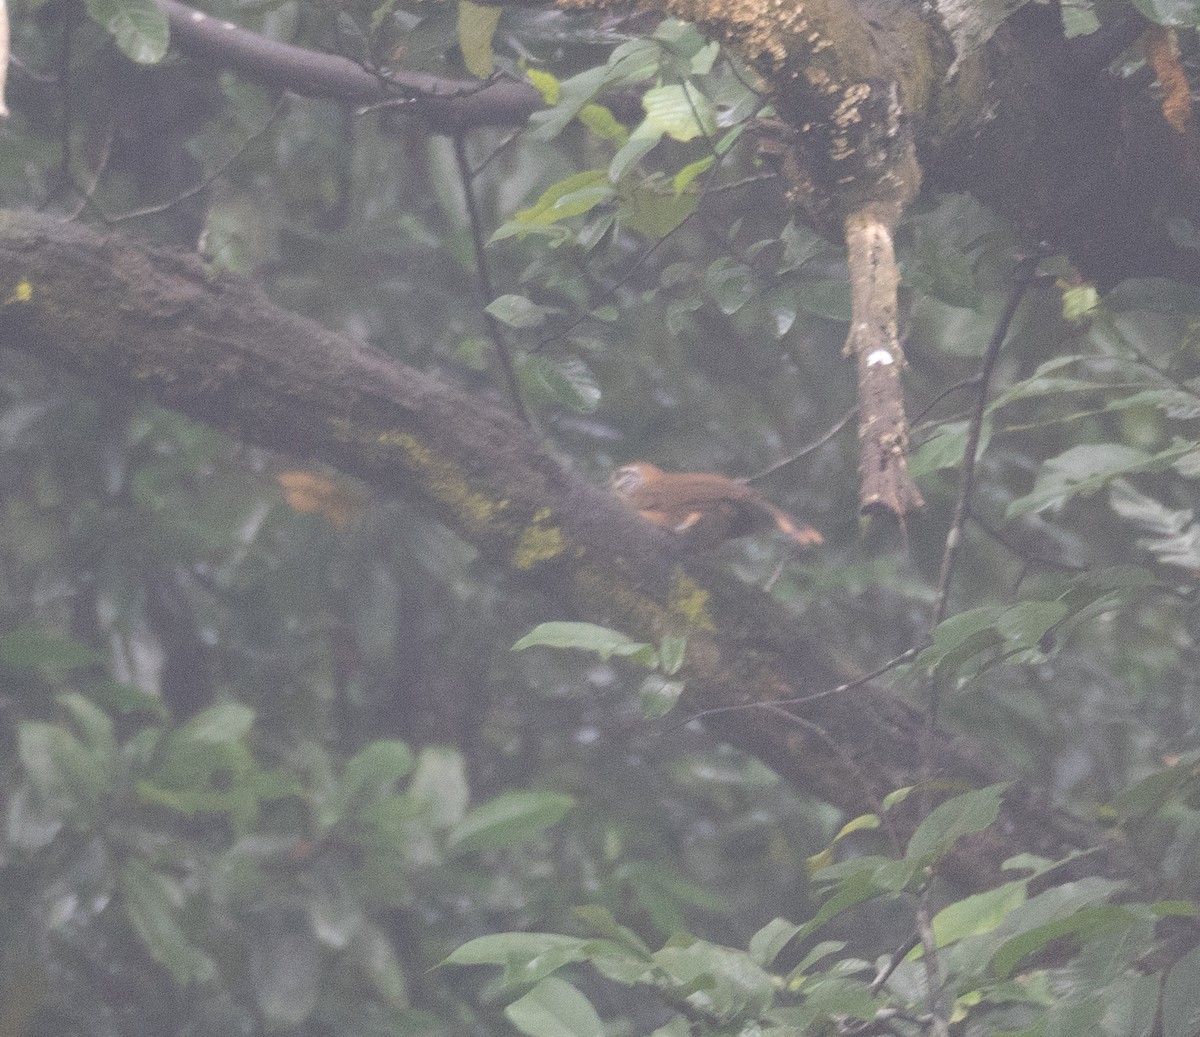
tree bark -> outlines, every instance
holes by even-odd
[[[794,706],[779,703],[835,689],[854,674],[803,635],[803,617],[700,561],[679,559],[670,536],[643,520],[614,496],[580,479],[543,451],[537,439],[514,418],[374,350],[273,305],[251,284],[207,268],[199,258],[31,214],[0,213],[0,346],[38,355],[45,363],[110,383],[121,391],[171,407],[234,435],[302,458],[322,459],[384,491],[418,500],[495,564],[538,585],[574,617],[615,627],[650,642],[670,633],[687,635],[683,712],[722,710],[704,720],[712,732],[764,761],[788,781],[852,814],[875,810],[885,793],[917,782],[923,716],[877,687],[859,686]],[[998,878],[1000,861],[1022,850],[1051,857],[1100,842],[1096,832],[1018,785],[1008,794],[1003,821],[959,851],[946,868],[971,888]],[[1004,777],[980,750],[939,734],[935,753],[938,778],[981,786]],[[897,836],[905,839],[916,818],[892,811]]]

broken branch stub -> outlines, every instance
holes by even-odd
[[[895,222],[890,213],[870,206],[849,215],[844,222],[850,270],[853,320],[844,351],[855,361],[858,378],[860,507],[864,513],[890,512],[900,517],[924,503],[907,467],[908,427],[899,372],[905,363],[897,328],[897,294],[899,274],[895,258],[892,231]]]

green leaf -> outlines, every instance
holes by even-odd
[[[112,762],[117,750],[117,745],[112,721],[106,713],[88,699],[77,693],[66,693],[56,696],[57,701],[71,713],[75,726],[99,764],[107,765]]]
[[[568,79],[555,84],[553,107],[546,110],[533,113],[530,118],[530,138],[540,141],[549,141],[558,135],[576,116],[604,85],[607,69],[597,67],[586,70]],[[530,73],[531,81],[546,93],[544,81]]]
[[[540,306],[523,296],[512,294],[506,294],[495,299],[485,307],[486,312],[504,324],[516,328],[526,328],[539,326],[544,323],[547,314],[558,311],[553,308]]]
[[[31,628],[22,628],[0,636],[0,664],[24,667],[48,671],[71,669],[103,663],[104,656],[84,643]]]
[[[994,930],[1004,921],[1013,910],[1025,902],[1027,880],[1021,880],[1007,883],[982,893],[971,895],[952,903],[935,915],[932,922],[936,945],[942,947],[959,940]]]
[[[874,881],[874,868],[870,862],[860,859],[846,863],[854,868],[838,882],[832,894],[821,906],[812,918],[803,925],[803,935],[806,937],[829,920],[867,900],[879,895],[886,891]],[[817,877],[823,877],[826,872],[819,872]],[[831,867],[827,872],[833,872]]]
[[[1062,312],[1065,320],[1073,322],[1080,322],[1088,319],[1100,304],[1099,294],[1093,285],[1085,284],[1068,287],[1062,292]]]
[[[698,176],[707,171],[715,161],[715,156],[709,155],[685,166],[673,177],[672,185],[676,195],[682,194],[694,180]]]
[[[254,709],[241,703],[231,700],[219,704],[201,712],[184,724],[175,734],[177,738],[206,743],[233,743],[241,740],[249,733],[255,718]]]
[[[547,622],[539,625],[512,646],[512,650],[522,650],[535,646],[580,649],[597,653],[604,661],[613,656],[629,657],[646,665],[657,665],[657,654],[652,645],[635,641],[626,634],[595,624],[578,622]]]
[[[85,8],[89,16],[112,35],[121,51],[130,59],[141,64],[156,64],[165,57],[169,42],[169,30],[166,15],[153,0],[85,0]]]
[[[728,316],[734,314],[754,296],[754,275],[752,270],[745,264],[723,256],[709,265],[705,275],[706,287],[722,313]]]
[[[590,941],[558,934],[510,932],[485,935],[472,940],[457,948],[444,960],[443,964],[462,965],[490,964],[505,965],[520,963],[527,969],[537,966],[544,958],[551,957],[557,962],[555,968],[567,963],[584,960],[586,956],[584,949]]]
[[[1192,1037],[1200,1031],[1200,945],[1191,949],[1173,965],[1163,986],[1162,1007],[1163,1037]]]
[[[123,867],[120,874],[121,903],[126,916],[153,959],[168,969],[177,984],[182,986],[211,979],[215,974],[215,967],[207,955],[190,941],[178,919],[179,905],[183,898],[177,885],[163,874],[152,870],[142,861],[131,859]]]
[[[946,422],[935,429],[932,436],[918,447],[910,459],[909,471],[915,478],[937,470],[959,467],[964,459],[969,430],[967,421]],[[976,456],[977,460],[986,451],[992,431],[992,420],[986,417],[981,427]]]
[[[794,924],[785,919],[777,917],[759,930],[751,937],[748,946],[748,953],[755,962],[764,967],[769,967],[787,944],[800,932],[802,927]]]
[[[673,676],[679,671],[683,664],[686,652],[687,638],[683,636],[666,635],[660,640],[659,649],[659,665],[663,673],[669,676]]]
[[[662,138],[664,132],[653,126],[647,121],[643,121],[630,135],[627,141],[618,150],[611,160],[608,170],[608,179],[614,184],[620,182],[629,170],[658,144]]]
[[[1117,794],[1108,806],[1118,821],[1125,822],[1150,816],[1181,797],[1187,789],[1194,787],[1198,780],[1197,765],[1200,761],[1200,754],[1193,752],[1179,759],[1174,765],[1157,771]]]
[[[1025,958],[1039,951],[1051,942],[1073,935],[1083,939],[1094,938],[1105,933],[1119,929],[1127,923],[1129,915],[1125,908],[1103,904],[1084,906],[1065,917],[1055,919],[1043,925],[1028,929],[1019,936],[1007,941],[992,957],[991,966],[998,976],[1006,979]]]
[[[373,796],[393,791],[395,783],[412,772],[416,763],[415,758],[406,743],[398,740],[385,739],[370,743],[346,762],[339,784],[339,790],[345,801],[362,794]]]
[[[588,1000],[570,984],[563,980],[552,976],[541,981],[523,997],[505,1008],[504,1014],[514,1026],[531,1037],[603,1037],[604,1031],[603,1023]]]
[[[1177,443],[1153,455],[1139,449],[1116,443],[1086,444],[1074,447],[1045,462],[1030,493],[1010,503],[1006,513],[1009,518],[1046,509],[1059,510],[1071,497],[1093,494],[1115,478],[1127,474],[1159,470],[1169,467],[1174,461],[1196,449],[1196,443]]]
[[[459,853],[511,845],[524,840],[559,821],[574,804],[573,796],[541,791],[515,791],[505,793],[486,803],[469,811],[448,833],[448,848]]]
[[[559,404],[579,413],[593,413],[599,405],[601,394],[593,372],[580,358],[568,356],[555,359],[538,354],[523,357],[520,369],[522,380],[526,387],[538,396],[550,402]]]
[[[951,616],[938,625],[934,632],[932,645],[920,653],[913,664],[918,667],[933,669],[942,668],[955,669],[972,657],[1003,642],[1003,637],[996,628],[997,619],[1004,610],[1003,606],[991,605],[965,611]]]
[[[536,68],[526,68],[525,73],[532,85],[541,93],[544,103],[551,106],[557,104],[560,95],[561,85],[560,80],[551,73]]]
[[[609,909],[600,905],[584,905],[573,909],[572,913],[577,917],[593,932],[623,947],[643,962],[648,961],[652,953],[648,945],[630,929],[618,923]]]
[[[615,197],[605,169],[594,169],[572,175],[546,189],[532,206],[517,212],[512,219],[499,228],[492,236],[492,241],[525,234],[534,226],[548,226],[589,211],[596,206]]]
[[[465,815],[469,798],[469,789],[466,776],[466,765],[462,754],[448,747],[430,746],[421,750],[413,776],[408,789],[408,797],[427,806],[432,826],[437,829],[448,829],[457,824]]]
[[[60,813],[72,811],[88,811],[109,789],[111,780],[109,768],[72,733],[59,725],[37,722],[25,722],[18,725],[17,734],[18,757],[33,788],[48,806]]]
[[[691,988],[694,992],[690,999],[703,1011],[720,1017],[731,1018],[743,1013],[759,1013],[770,1007],[774,994],[774,983],[770,975],[745,952],[686,937],[675,937],[653,955],[655,965],[685,990]]]
[[[668,190],[658,176],[638,184],[622,193],[618,206],[618,217],[623,228],[640,234],[650,240],[657,240],[669,234],[693,213],[698,203],[698,196],[693,193],[676,194]]]
[[[993,823],[998,815],[1003,793],[1008,786],[1006,782],[993,785],[957,796],[937,806],[921,823],[911,838],[904,857],[909,861],[932,862],[944,857],[961,837],[984,830]]]
[[[160,697],[133,685],[111,680],[99,680],[90,685],[90,697],[102,707],[113,713],[124,715],[135,713],[152,713],[157,719],[164,720],[170,719],[170,712]]]
[[[1013,645],[1036,648],[1046,634],[1058,625],[1068,614],[1068,609],[1062,602],[1038,601],[1031,600],[1019,603],[1004,610],[997,618],[996,625],[999,632]]]
[[[655,720],[665,715],[674,708],[685,688],[682,682],[668,680],[660,674],[649,674],[643,681],[639,691],[639,701],[643,717],[648,720]]]
[[[500,6],[482,6],[469,0],[458,0],[457,23],[458,40],[466,68],[473,76],[485,80],[492,75],[494,68],[492,42],[502,11]]]
[[[700,136],[711,137],[715,132],[717,127],[715,110],[711,102],[702,92],[689,82],[684,84],[671,84],[653,88],[643,93],[642,104],[648,124],[677,141],[686,142]]]
[[[615,141],[619,146],[624,144],[629,138],[629,131],[620,123],[616,119],[610,109],[601,104],[591,103],[583,106],[578,113],[579,121],[584,125],[594,134],[603,139]]]

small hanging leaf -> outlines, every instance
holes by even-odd
[[[908,861],[934,861],[945,855],[961,837],[984,830],[993,823],[998,815],[1002,794],[1008,786],[1004,783],[1000,783],[957,796],[939,805],[923,820],[911,838],[905,856]]]
[[[560,404],[580,413],[590,413],[596,410],[602,395],[592,372],[582,360],[574,357],[566,357],[555,360],[539,355],[525,357],[521,367],[522,379],[539,395],[551,402]]]
[[[541,981],[531,990],[504,1010],[505,1015],[513,1025],[530,1037],[603,1037],[604,1026],[592,1005],[575,987],[558,977],[552,976]]]
[[[651,89],[644,94],[642,102],[648,124],[678,141],[687,142],[699,136],[711,136],[716,131],[716,114],[711,102],[702,92],[690,83],[682,84],[671,84]]]
[[[523,650],[529,647],[538,646],[581,649],[596,652],[604,661],[613,656],[629,657],[652,666],[657,663],[657,654],[652,645],[637,642],[625,634],[596,624],[577,622],[550,622],[541,624],[514,644],[511,650]]]
[[[162,60],[168,50],[169,30],[166,15],[153,0],[85,0],[85,7],[89,16],[112,35],[121,51],[130,59],[141,64],[156,64]]]
[[[459,853],[513,845],[558,822],[574,804],[574,797],[543,791],[516,791],[503,794],[488,802],[469,811],[448,833],[448,848]]]
[[[457,26],[459,44],[467,70],[477,78],[486,79],[492,75],[494,68],[494,59],[491,45],[502,11],[500,6],[482,6],[469,0],[459,0]]]
[[[682,694],[684,687],[682,682],[669,680],[658,674],[650,674],[644,679],[639,692],[640,707],[644,718],[648,720],[658,719],[672,710]]]
[[[495,299],[485,307],[486,312],[506,325],[516,328],[527,328],[541,326],[549,313],[558,312],[555,308],[539,306],[524,296],[512,294],[506,294]]]
[[[622,145],[629,139],[629,131],[617,121],[610,109],[597,103],[590,103],[582,107],[578,114],[579,121],[600,138],[614,141]]]

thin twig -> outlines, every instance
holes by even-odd
[[[873,995],[878,993],[900,964],[914,948],[921,944],[921,938],[919,933],[914,932],[888,959],[886,963],[881,967],[869,986],[869,990]]]
[[[985,352],[978,376],[978,393],[973,413],[969,422],[960,486],[954,514],[946,539],[938,585],[936,603],[929,633],[944,620],[947,606],[949,586],[952,577],[964,526],[974,489],[976,453],[978,449],[987,402],[990,379],[1011,323],[1024,296],[1034,279],[1041,256],[1040,251],[1022,259],[1015,272],[1013,286],[1008,300]]]
[[[908,649],[899,655],[889,660],[874,670],[841,685],[805,696],[761,702],[757,701],[707,709],[694,714],[685,723],[715,715],[770,706],[802,706],[832,696],[842,694],[866,685],[896,668],[912,660],[929,646],[931,642],[926,641]]]
[[[115,115],[109,123],[95,167],[91,174],[90,181],[86,186],[75,185],[81,196],[77,206],[74,211],[63,217],[63,222],[70,222],[78,218],[85,209],[94,204],[93,200],[103,175],[107,168],[111,158],[112,149],[116,134],[116,120]]]
[[[854,406],[833,426],[829,430],[816,440],[785,458],[776,462],[756,473],[740,480],[746,483],[753,483],[791,464],[818,449],[833,438],[844,429],[857,414],[858,408]]]
[[[452,138],[455,159],[462,186],[476,265],[476,273],[483,298],[488,302],[496,296],[489,268],[471,168],[466,152],[464,137],[460,134]],[[484,319],[515,410],[521,421],[529,428],[537,431],[537,427],[523,400],[511,350],[499,321],[484,308]]]
[[[507,135],[503,140],[499,142],[481,163],[473,170],[471,175],[473,179],[486,169],[501,153],[524,134],[524,126]]]
[[[981,437],[991,378],[1001,349],[1020,304],[1034,279],[1042,254],[1039,250],[1022,259],[1014,273],[1014,280],[1008,299],[988,344],[977,377],[977,396],[968,427],[959,491],[943,554],[934,611],[927,636],[932,641],[936,628],[945,619],[950,585],[974,491],[976,455]],[[926,881],[920,892],[915,914],[917,928],[924,950],[922,958],[928,992],[931,1030],[935,1037],[949,1037],[949,1016],[944,1010],[941,967],[932,925],[929,885]],[[935,673],[929,680],[929,697],[922,743],[921,781],[925,787],[922,793],[922,815],[928,816],[932,806],[931,793],[936,762],[937,726],[940,703],[941,678]]]
[[[961,390],[974,387],[979,384],[980,376],[977,374],[953,384],[940,392],[913,418],[911,424],[915,426],[921,421],[943,400],[949,396]]]
[[[924,952],[922,956],[926,977],[930,1015],[930,1027],[934,1037],[949,1037],[949,1011],[943,1011],[942,998],[943,994],[940,958],[932,925],[929,884],[925,883],[920,892],[916,912],[917,929]]]
[[[778,707],[776,703],[770,702],[760,704],[783,719],[804,729],[826,744],[855,778],[873,812],[879,819],[882,831],[886,834],[894,852],[900,853],[899,839],[891,824],[882,800],[878,797],[866,775],[854,760],[838,742],[822,727],[814,722]]]

